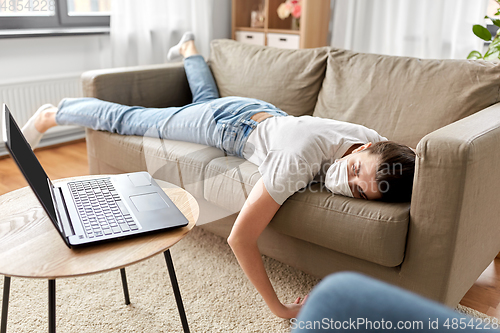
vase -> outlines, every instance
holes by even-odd
[[[291,29],[294,30],[300,30],[300,18],[298,18],[292,17],[292,22]]]

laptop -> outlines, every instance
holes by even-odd
[[[188,225],[186,218],[147,172],[140,172],[107,176],[95,176],[89,180],[59,182],[54,186],[39,162],[11,114],[6,104],[3,104],[2,116],[3,122],[3,140],[7,149],[23,174],[53,224],[68,247],[74,247],[93,244],[151,233]]]

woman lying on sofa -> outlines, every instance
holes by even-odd
[[[313,181],[322,181],[332,193],[366,200],[409,201],[411,197],[415,160],[415,155],[411,148],[389,141],[374,131],[363,126],[334,120],[307,116],[293,117],[267,102],[254,99],[235,97],[220,98],[215,81],[204,59],[196,50],[193,33],[185,33],[178,45],[169,50],[169,58],[183,55],[185,71],[193,97],[193,103],[183,107],[155,108],[132,107],[89,98],[65,99],[56,107],[49,105],[42,106],[22,129],[30,145],[34,148],[45,131],[56,125],[77,125],[127,135],[151,136],[166,139],[193,142],[220,148],[228,154],[242,157],[257,165],[262,176],[251,191],[233,226],[228,242],[243,270],[275,315],[285,318],[295,317],[302,305],[299,298],[294,304],[281,304],[266,273],[257,244],[257,239],[286,199]]]

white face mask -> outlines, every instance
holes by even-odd
[[[343,195],[347,197],[354,197],[348,183],[348,162],[347,158],[342,160],[338,160],[330,166],[326,174],[325,186],[333,193]]]

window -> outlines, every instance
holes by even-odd
[[[61,4],[61,22],[65,25],[75,25],[79,26],[86,25],[92,25],[109,26],[109,18],[111,10],[111,0],[58,0]]]
[[[0,29],[26,29],[49,28],[75,27],[96,26],[109,26],[109,19],[111,8],[111,0],[0,0]]]

